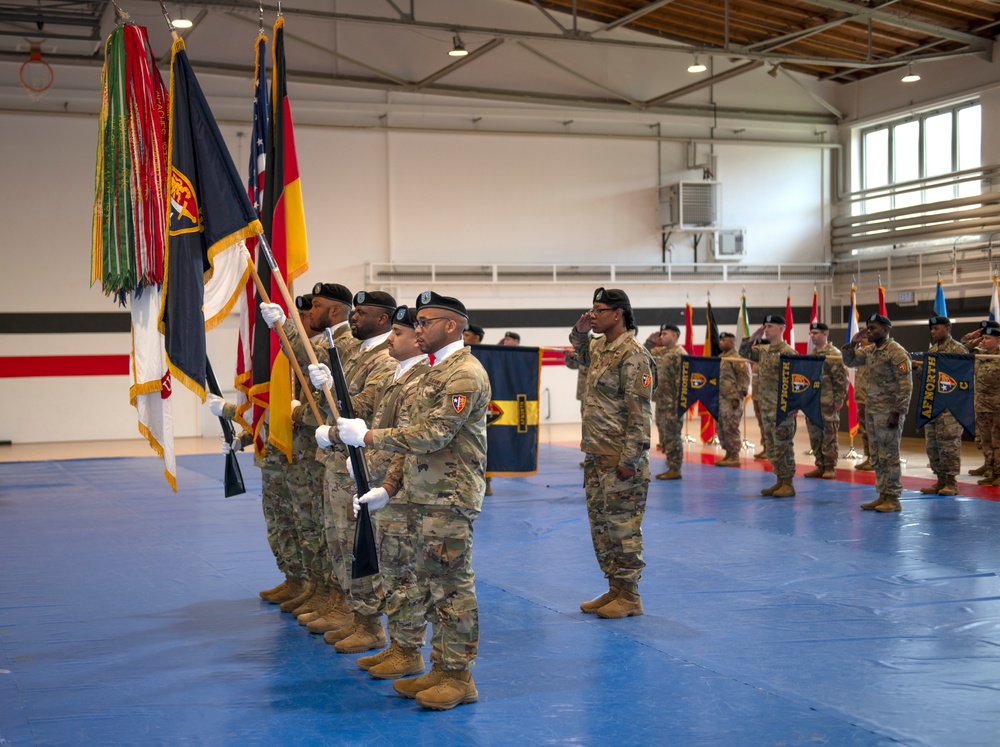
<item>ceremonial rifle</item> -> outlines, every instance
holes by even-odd
[[[354,543],[354,555],[351,577],[356,579],[372,575],[379,572],[376,544],[368,504],[361,504],[356,523]],[[329,358],[336,396],[339,401],[339,410],[344,418],[355,418],[353,407],[338,350],[334,344],[331,332],[327,328],[327,338],[329,342]],[[370,490],[369,477],[362,449],[352,446],[347,446],[354,474],[358,496],[362,496]]]
[[[235,451],[230,450],[226,455],[224,478],[224,491],[226,497],[232,497],[246,492],[240,468],[237,460]],[[212,394],[221,397],[221,391],[210,362],[206,356],[206,382]],[[232,446],[235,436],[231,421],[220,415],[219,419],[226,442]]]

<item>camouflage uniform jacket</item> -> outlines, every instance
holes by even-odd
[[[863,367],[867,369],[867,399],[866,406],[869,413],[889,414],[894,411],[904,416],[907,412],[912,391],[911,362],[910,357],[903,347],[889,337],[879,345],[859,347],[850,343],[843,348],[844,363],[852,367]]]
[[[855,368],[855,379],[854,384],[855,402],[859,405],[864,405],[867,399],[868,381],[868,371],[867,366],[863,365],[853,366],[846,364],[851,368]],[[858,348],[863,351],[871,349],[871,345],[867,344]]]
[[[342,365],[346,371],[349,363],[355,359],[360,351],[360,342],[353,337],[347,324],[341,324],[333,333],[334,344],[340,357]],[[298,361],[304,373],[310,362],[306,354],[296,327],[287,321],[284,329]],[[328,366],[330,365],[327,339],[325,333],[311,339],[310,343],[318,361]],[[304,404],[292,413],[293,422],[314,429],[319,425],[309,406]],[[322,411],[329,412],[324,393],[310,386],[314,400]],[[304,400],[300,395],[297,399]],[[296,387],[295,392],[301,391]]]
[[[975,362],[974,401],[974,409],[976,413],[1000,413],[1000,348],[993,353],[980,353],[985,357],[977,358]]]
[[[960,340],[960,344],[966,348],[965,352],[969,352],[977,354],[984,354],[985,350],[977,344],[977,338],[973,338],[977,330],[964,335]]]
[[[586,394],[583,401],[583,416],[581,449],[587,454],[618,457],[618,465],[630,469],[639,470],[648,456],[651,428],[651,399],[657,385],[654,361],[648,351],[637,342],[633,334],[626,332],[609,344],[604,337],[592,339],[585,333],[579,333],[574,329],[570,334],[570,340],[581,360],[589,366]]]
[[[842,359],[840,349],[828,342],[823,346],[814,350],[813,355],[831,356],[824,363],[822,386],[820,394],[821,410],[824,417],[833,416],[845,403],[849,386],[848,373]]]
[[[565,355],[565,360],[566,366],[572,370],[578,370],[576,392],[576,400],[582,401],[586,388],[586,384],[588,367],[581,364],[579,357],[574,351],[568,351]]]
[[[961,354],[968,354],[969,350],[967,346],[955,340],[949,335],[945,340],[940,343],[933,343],[928,347],[928,352],[950,353]]]
[[[653,402],[659,408],[664,408],[668,417],[677,417],[678,401],[680,390],[681,368],[681,357],[687,354],[683,347],[675,345],[671,347],[656,347],[649,351],[656,366],[657,382],[653,398]]]
[[[406,455],[404,460],[402,482],[411,503],[441,505],[481,511],[485,488],[486,448],[486,417],[492,394],[487,372],[466,346],[437,362],[421,376],[410,406],[410,421],[406,426],[372,430],[373,448]]]
[[[754,345],[750,338],[744,338],[740,345],[739,352],[740,356],[755,362],[754,373],[758,378],[758,382],[755,387],[762,409],[766,412],[776,412],[780,383],[780,356],[798,354],[792,347],[782,340],[766,345]]]
[[[748,363],[720,363],[720,373],[719,390],[720,398],[728,401],[745,399],[749,388],[750,376]],[[743,360],[737,350],[733,349],[722,353],[720,357],[727,359]]]

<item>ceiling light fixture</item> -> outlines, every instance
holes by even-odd
[[[901,78],[901,82],[908,83],[912,83],[921,80],[921,76],[919,74],[915,74],[912,70],[912,64],[908,65],[907,74]]]
[[[692,73],[699,73],[707,71],[707,66],[699,62],[696,54],[694,57],[694,62],[687,68],[687,72]]]
[[[773,78],[776,78],[779,72],[780,67],[780,63],[778,64],[774,64],[767,72],[768,75]]]
[[[178,18],[170,22],[175,29],[189,29],[193,27],[194,23],[193,21],[186,18],[184,11],[183,6],[178,6]]]
[[[469,53],[462,42],[459,35],[456,33],[453,38],[453,48],[448,52],[449,56],[456,57],[463,57],[468,55]]]

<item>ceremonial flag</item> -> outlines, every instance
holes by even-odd
[[[779,394],[777,410],[776,425],[780,425],[788,416],[796,411],[801,410],[805,416],[815,424],[822,427],[823,423],[820,399],[825,356],[781,355],[779,359]]]
[[[683,345],[684,350],[690,355],[694,353],[693,336],[693,312],[690,303],[686,303],[685,316],[685,341]]]
[[[809,323],[811,329],[813,324],[819,322],[818,309],[818,294],[814,285],[814,288],[812,306]],[[816,349],[810,334],[808,344],[808,352],[811,353]]]
[[[795,344],[794,339],[794,324],[792,306],[789,287],[789,292],[787,296],[786,304],[785,317],[786,324],[783,336],[784,341],[789,345],[794,348]]]
[[[264,404],[252,404],[252,355],[257,306],[255,302],[256,291],[252,280],[248,280],[238,305],[240,320],[234,385],[237,391],[237,422],[255,435],[255,451],[262,454],[264,445],[259,432],[253,425],[263,423]],[[248,169],[247,193],[256,213],[261,216],[266,166],[266,149],[268,140],[269,100],[265,65],[266,55],[266,37],[262,34],[255,40],[255,64],[253,120]],[[270,268],[266,261],[258,262],[258,273],[266,272],[270,278]],[[253,254],[257,249],[257,238],[247,239],[247,248]],[[245,417],[246,412],[252,405],[254,409],[249,418]],[[269,347],[271,341],[264,337]]]
[[[484,367],[489,377],[492,393],[487,416],[487,462],[486,471],[488,476],[529,476],[537,473],[539,427],[539,397],[542,354],[540,348],[535,347],[488,345],[471,346],[471,351]]]
[[[678,417],[682,416],[694,403],[699,403],[713,417],[717,419],[719,414],[719,388],[720,358],[687,355],[681,357],[681,372],[678,402]]]
[[[274,26],[274,37],[271,110],[266,157],[266,170],[262,214],[265,229],[275,261],[288,285],[308,269],[308,251],[304,212],[290,104],[288,100],[284,40],[284,17],[279,17]],[[291,413],[291,365],[281,352],[277,338],[271,334],[258,313],[254,330],[252,399],[268,409],[268,441],[291,459],[292,434]],[[261,272],[261,281],[270,284],[270,295],[273,301],[284,305],[277,282],[269,272]],[[254,422],[255,435],[260,434],[261,420]],[[267,262],[257,261],[258,270],[263,270]],[[285,308],[286,315],[297,311]]]
[[[996,321],[1000,320],[1000,278],[994,276],[993,280],[994,286],[990,306],[989,319],[992,321]]]
[[[164,335],[168,367],[173,380],[181,382],[205,400],[205,284],[213,278],[216,257],[248,237],[262,231],[217,125],[188,61],[182,38],[173,42],[170,84],[170,134],[168,144],[170,210],[164,279],[158,327]]]
[[[719,340],[719,330],[709,298],[707,302],[706,317],[706,336],[703,355],[717,357],[721,355],[721,350]],[[703,406],[700,410],[701,419],[700,428],[702,443],[709,443],[716,434],[715,420]]]
[[[741,304],[738,316],[736,335],[736,348],[738,348],[743,339],[750,336],[749,320],[746,301],[745,288],[741,297]]]
[[[852,438],[856,435],[859,429],[857,405],[854,388],[855,376],[855,368],[848,368],[848,393],[847,397],[848,425],[849,433]],[[847,336],[845,344],[850,342],[859,330],[859,319],[856,304],[856,287],[852,282],[851,291],[851,307],[848,319]]]
[[[935,316],[948,317],[946,301],[942,282],[940,278],[938,278],[934,303],[934,312]]]
[[[946,410],[950,411],[968,433],[974,437],[975,431],[974,392],[975,356],[970,354],[938,353],[926,353],[920,390],[921,396],[916,419],[916,426],[918,430]]]

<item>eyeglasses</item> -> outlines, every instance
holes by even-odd
[[[607,307],[600,308],[595,307],[590,309],[590,313],[592,316],[596,316],[603,312],[608,312],[606,311],[614,312],[616,309]]]
[[[447,317],[438,317],[434,318],[427,318],[417,319],[414,323],[415,329],[423,329],[433,322],[441,320],[448,319]]]

